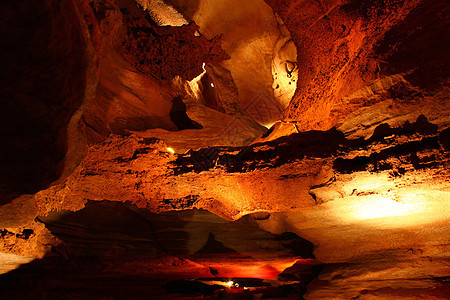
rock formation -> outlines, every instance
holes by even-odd
[[[261,0],[35,0],[24,3],[9,1],[0,4],[1,58],[6,76],[1,82],[0,213],[0,298],[106,299],[448,299],[450,200],[449,4],[444,0],[331,0],[327,1]]]

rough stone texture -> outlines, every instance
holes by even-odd
[[[133,62],[144,53],[126,33],[126,26],[122,24],[123,17],[119,9],[126,10],[137,16],[144,13],[133,4],[121,2],[119,7],[112,4],[95,8],[94,12],[97,17],[92,25],[98,33],[102,42],[98,54],[98,80],[94,96],[84,109],[78,122],[78,130],[89,145],[101,141],[111,134],[125,135],[142,132],[144,137],[156,137],[167,141],[174,148],[181,151],[185,149],[221,145],[231,145],[242,146],[253,140],[259,135],[264,132],[264,128],[244,115],[240,109],[226,109],[221,113],[208,108],[204,101],[199,77],[189,82],[178,77],[172,80],[161,80],[159,71],[152,75],[147,73],[157,65],[153,64],[145,68],[146,75],[139,71],[144,65],[139,63],[136,70],[133,64],[122,58],[119,52],[126,55]],[[181,43],[190,43],[196,47],[201,47],[201,41],[214,48],[209,53],[222,53],[217,42],[210,43],[203,37],[195,37],[192,32],[181,27],[165,27],[159,28],[146,21],[144,25],[165,35],[159,36],[155,34],[145,33],[146,40],[152,38],[155,43],[163,45],[172,38]],[[203,58],[207,58],[208,54],[201,55],[187,51],[172,53],[172,57],[176,58],[183,53],[185,64],[180,67],[188,78],[201,74]],[[222,87],[218,78],[222,74],[218,72],[216,79],[219,88],[215,92],[220,99],[230,107],[236,107],[233,84],[232,78],[224,78]],[[170,78],[181,75],[174,70],[181,61],[175,58],[170,63],[157,66],[167,68],[166,73],[173,73]],[[152,54],[154,60],[165,61],[168,54],[160,53],[163,49],[159,46]],[[233,124],[233,134],[220,138],[217,133],[225,131],[226,124]],[[122,44],[124,40],[129,42],[128,47],[137,52],[132,55],[123,49]],[[191,140],[181,138],[180,135],[192,136]],[[232,118],[227,114],[238,115]]]
[[[383,100],[390,99],[394,104],[383,108],[382,115],[400,114],[396,109],[397,104],[402,107],[401,115],[407,115],[412,112],[425,108],[430,111],[428,118],[436,123],[445,123],[448,127],[448,82],[449,58],[447,52],[449,43],[448,36],[449,7],[447,1],[341,1],[337,0],[325,1],[288,1],[266,0],[284,21],[297,48],[299,70],[296,94],[284,116],[284,121],[295,121],[300,130],[320,129],[325,130],[342,123],[349,114],[364,114],[364,110]],[[446,108],[442,115],[440,109],[435,109],[435,105]],[[418,116],[410,116],[411,122]],[[422,108],[416,109],[418,103]]]
[[[203,63],[218,63],[231,57],[220,48],[221,36],[216,36],[210,41],[203,36],[195,36],[195,32],[198,30],[199,26],[193,23],[179,27],[174,27],[168,26],[162,27],[152,24],[150,17],[142,17],[138,18],[133,16],[126,12],[123,17],[126,29],[126,39],[122,42],[122,46],[119,51],[124,58],[139,70],[148,76],[158,79],[172,79],[177,76],[181,76],[184,80],[191,80],[198,76],[202,71],[201,67]]]
[[[111,2],[107,2],[91,7],[86,3],[84,9],[85,17],[90,12],[90,18],[86,18],[86,22],[91,31],[97,64],[97,73],[94,80],[95,84],[91,97],[84,107],[74,127],[86,144],[94,143],[102,140],[112,133],[117,134],[125,134],[127,129],[134,130],[143,130],[151,128],[164,128],[168,130],[177,130],[177,126],[171,121],[169,116],[172,106],[171,99],[176,96],[170,92],[170,83],[159,83],[141,73],[119,55],[116,49],[119,48],[120,42],[124,39],[122,17],[118,6]]]
[[[63,178],[74,171],[86,154],[88,146],[104,140],[109,134],[128,135],[134,132],[143,132],[145,137],[157,137],[167,141],[178,151],[185,151],[190,148],[198,148],[219,145],[232,145],[239,146],[246,145],[266,130],[241,113],[239,109],[224,111],[237,116],[231,117],[226,114],[209,109],[202,101],[201,85],[194,81],[190,82],[177,78],[173,80],[157,80],[142,73],[121,57],[117,51],[125,37],[122,14],[119,8],[127,10],[137,16],[145,14],[133,1],[121,1],[117,4],[112,1],[75,1],[81,16],[80,22],[87,37],[85,53],[89,62],[89,69],[86,75],[87,86],[82,106],[73,117],[67,129],[67,151],[64,162],[61,166],[63,170]],[[223,87],[217,92],[218,96],[232,108],[234,103],[228,99],[235,90],[226,87],[233,83],[232,78],[224,78]],[[178,27],[168,30],[177,36],[184,30]],[[217,132],[223,132],[227,138],[219,138]],[[181,139],[180,135],[190,135],[191,139]],[[231,130],[225,125],[233,125]],[[196,69],[202,66],[195,64]],[[17,196],[11,195],[9,200]],[[206,41],[205,37],[199,40]]]
[[[379,126],[369,139],[346,139],[344,134],[336,131],[300,133],[243,148],[218,147],[192,151],[184,155],[174,155],[167,152],[164,145],[156,141],[148,141],[132,136],[127,138],[113,137],[93,147],[86,159],[65,183],[37,194],[36,200],[42,212],[67,208],[78,210],[89,200],[127,201],[155,212],[203,208],[228,219],[236,219],[255,211],[270,212],[256,221],[264,230],[279,234],[290,230],[318,245],[315,253],[319,261],[328,265],[318,279],[312,283],[307,295],[311,299],[335,296],[355,297],[363,293],[388,296],[436,293],[442,295],[442,280],[448,273],[446,229],[448,225],[449,202],[448,188],[450,181],[448,152],[444,150],[439,142],[447,132],[438,132],[437,127],[421,116],[413,124],[406,122],[401,127],[393,128],[386,124]],[[423,281],[418,274],[425,274],[432,279]],[[384,260],[379,258],[376,253],[383,253]]]
[[[200,27],[199,31],[207,37],[211,38],[219,34],[223,34],[222,47],[232,58],[221,63],[223,67],[229,70],[239,90],[239,102],[242,109],[248,116],[260,124],[268,127],[278,119],[290,100],[284,97],[280,98],[281,91],[290,80],[286,77],[285,64],[287,59],[295,62],[295,57],[289,52],[282,49],[290,39],[289,32],[277,20],[272,9],[263,0],[249,0],[245,1],[235,0],[170,0],[166,2],[172,5],[184,14],[187,19],[195,21]],[[273,92],[274,79],[272,74],[274,69],[281,71],[277,83],[280,87],[278,91]]]

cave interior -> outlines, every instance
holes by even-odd
[[[0,285],[0,299],[450,299],[450,3],[446,0],[43,0],[16,1],[8,0],[0,2],[1,63],[4,74],[0,83]]]

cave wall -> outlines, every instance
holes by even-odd
[[[228,220],[239,220],[256,212],[260,213],[255,219],[260,228],[273,234],[294,233],[315,244],[314,256],[325,268],[316,280],[312,281],[305,296],[309,299],[338,297],[351,298],[363,295],[382,297],[415,297],[419,295],[433,295],[442,300],[448,287],[445,281],[448,271],[448,247],[446,231],[449,224],[449,165],[448,130],[438,131],[438,127],[422,116],[412,123],[405,122],[400,128],[381,124],[369,139],[349,139],[336,129],[293,134],[270,142],[257,143],[247,147],[211,147],[177,155],[170,153],[161,141],[131,137],[111,137],[91,148],[86,158],[64,184],[57,185],[36,195],[37,214],[63,209],[82,210],[90,202],[110,201],[120,203],[125,201],[157,213],[195,209],[205,209]],[[256,270],[252,276],[259,276]]]
[[[171,82],[177,74],[163,80],[156,72],[144,74],[135,67],[137,45],[127,50],[134,55],[133,61],[123,53],[119,53],[124,39],[133,40],[127,33],[120,7],[128,10],[140,18],[146,14],[132,1],[122,1],[118,4],[113,1],[65,1],[60,3],[34,1],[27,5],[5,3],[1,27],[5,37],[2,47],[3,66],[10,74],[2,83],[2,137],[6,142],[2,144],[1,202],[5,203],[25,193],[33,193],[70,174],[85,156],[88,146],[104,139],[111,133],[125,135],[133,131],[143,131],[157,128],[161,130],[150,133],[154,137],[168,137],[169,141],[180,141],[178,135],[171,133],[182,129],[170,119],[174,108],[173,100],[181,98],[190,104],[179,112],[186,119],[199,119],[188,128],[206,128],[198,138],[192,137],[197,143],[197,147],[222,144],[245,145],[263,132],[264,128],[244,115],[236,117],[213,111],[198,101],[187,80]],[[205,37],[196,37],[193,29],[177,29],[169,29],[163,36],[170,40],[171,36],[178,36],[178,44],[190,40],[191,46],[220,48],[220,40],[210,44]],[[187,70],[191,77],[202,72],[202,56],[192,53],[185,58],[182,69]],[[179,62],[175,59],[166,63],[166,70],[175,70]],[[181,53],[177,46],[171,43],[171,56],[176,57]],[[185,149],[188,145],[194,146],[196,142],[182,142],[180,148]],[[230,93],[226,85],[233,83],[231,78],[226,79],[224,93]],[[158,51],[166,51],[170,43],[166,41]],[[200,52],[208,56],[208,51],[202,48]],[[217,132],[221,132],[223,137],[217,137]],[[224,120],[216,123],[217,118]],[[195,56],[195,61],[188,61]],[[167,56],[162,55],[159,60]]]
[[[410,114],[410,122],[419,115],[414,115],[417,106],[433,121],[443,127],[447,126],[448,100],[448,38],[438,38],[448,36],[448,2],[440,1],[285,1],[268,0],[267,2],[284,21],[291,34],[298,51],[299,77],[296,93],[288,109],[284,114],[283,120],[295,122],[299,130],[328,129],[334,126],[341,126],[349,115],[353,113],[352,117],[365,114],[369,106],[386,117],[379,117],[377,122],[364,121],[372,129],[382,121]],[[386,100],[392,100],[391,105],[381,105]],[[358,126],[357,121],[349,126]],[[441,107],[438,111],[435,106]]]
[[[76,6],[72,1],[36,1],[24,3],[10,1],[2,2],[0,27],[2,39],[0,48],[1,56],[1,66],[4,73],[1,83],[0,133],[2,140],[0,154],[2,158],[0,163],[1,203],[11,198],[9,194],[33,193],[46,187],[62,173],[63,161],[67,148],[67,127],[72,116],[81,105],[85,95],[88,60],[85,54],[87,45],[86,36],[81,24]]]
[[[295,61],[295,47],[289,44],[290,36],[283,23],[278,21],[271,7],[261,0],[242,1],[230,0],[211,1],[207,0],[197,1],[176,0],[167,2],[184,14],[188,20],[192,20],[201,27],[199,31],[210,39],[218,34],[223,34],[222,47],[232,58],[221,63],[223,67],[229,70],[238,88],[240,108],[252,119],[265,126],[270,127],[272,123],[279,119],[280,115],[287,106],[293,94],[292,85],[288,84],[291,80],[286,77],[285,60]],[[274,89],[278,84],[278,89],[274,94]],[[274,75],[279,70],[280,75]]]
[[[249,145],[252,138],[263,132],[258,124],[230,106],[222,112],[207,107],[197,100],[195,86],[180,78],[163,82],[141,72],[116,51],[122,31],[122,12],[107,1],[96,1],[94,8],[86,1],[69,2],[35,1],[30,4],[6,4],[1,29],[13,26],[17,30],[5,35],[12,45],[28,41],[30,31],[35,34],[30,46],[35,52],[11,46],[1,50],[10,60],[2,61],[13,75],[2,90],[15,101],[2,101],[2,135],[8,142],[4,148],[2,181],[10,196],[0,208],[0,251],[21,257],[1,256],[0,270],[9,264],[29,263],[33,258],[45,258],[14,273],[0,277],[0,282],[32,282],[34,275],[50,269],[49,276],[41,279],[42,286],[64,273],[68,288],[74,278],[87,285],[84,275],[94,270],[96,275],[106,275],[111,271],[157,275],[162,267],[170,278],[214,275],[215,267],[231,273],[238,265],[212,257],[209,261],[199,254],[194,261],[156,249],[150,234],[164,222],[173,223],[173,231],[183,234],[183,242],[200,249],[200,245],[240,249],[234,234],[227,240],[228,228],[236,225],[236,231],[247,228],[257,235],[270,236],[269,243],[285,246],[284,241],[307,239],[313,243],[315,257],[324,270],[308,287],[305,298],[430,298],[445,299],[448,294],[448,242],[446,230],[449,226],[449,132],[447,70],[445,25],[448,8],[444,1],[267,1],[287,26],[297,49],[298,75],[297,91],[282,121],[255,143]],[[267,255],[267,238],[261,243],[248,243],[265,253],[255,261],[249,255],[237,256],[249,266],[238,270],[247,276],[274,276],[293,264],[298,255],[292,252],[272,266],[263,258]],[[179,130],[170,117],[174,97],[186,107],[186,114],[204,128]],[[208,239],[191,218],[198,208],[209,210],[196,215],[202,222],[209,219],[217,239]],[[210,64],[211,79],[219,88],[231,83],[230,73]],[[62,174],[58,165],[66,150],[66,174],[50,187],[46,186]],[[99,257],[90,257],[98,248],[85,246],[98,240],[102,240]],[[9,16],[20,10],[26,22],[20,23]],[[114,262],[129,255],[129,259],[114,270]],[[225,91],[235,100],[237,93],[234,87]],[[104,225],[104,218],[96,218],[98,209],[109,218]],[[119,226],[110,218],[116,214],[123,223]],[[200,4],[194,1],[188,12],[195,12]],[[1,290],[14,296],[17,288]],[[159,291],[163,282],[151,281]],[[120,229],[122,225],[132,227],[127,233]],[[107,268],[94,262],[105,259]],[[153,123],[155,114],[165,121]],[[162,223],[153,228],[151,219]],[[124,239],[120,245],[113,241],[119,237]],[[140,248],[142,240],[151,247]],[[102,276],[104,285],[113,284]],[[135,118],[145,117],[148,122],[141,122]]]
[[[188,24],[178,24],[179,13],[164,4],[152,4],[140,3],[149,11],[145,11],[133,1],[117,1],[86,8],[91,15],[92,36],[99,40],[96,55],[98,62],[98,81],[94,97],[82,112],[78,128],[86,138],[88,145],[104,140],[110,134],[127,135],[134,133],[147,138],[153,137],[163,139],[176,151],[186,151],[190,148],[198,148],[216,145],[245,145],[264,132],[264,128],[250,119],[238,109],[217,111],[208,107],[203,98],[199,81],[205,73],[204,69],[217,70],[211,75],[216,81],[216,93],[223,103],[222,107],[235,106],[234,83],[231,77],[213,66],[230,57],[221,49],[221,38],[219,34],[209,38],[197,35],[198,26],[194,23]],[[167,13],[166,26],[160,26],[161,18],[161,9]]]

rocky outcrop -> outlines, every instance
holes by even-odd
[[[405,123],[402,127],[392,128],[387,124],[379,126],[370,139],[347,140],[343,134],[337,131],[299,133],[270,142],[255,144],[244,148],[234,147],[207,148],[176,156],[167,150],[167,144],[155,139],[145,139],[132,136],[125,138],[114,136],[92,147],[84,161],[65,183],[53,187],[36,195],[42,213],[66,208],[79,209],[89,200],[130,201],[140,207],[146,207],[153,211],[193,208],[207,208],[227,218],[234,219],[253,209],[279,211],[304,208],[333,200],[333,194],[311,191],[333,182],[336,173],[351,174],[358,172],[386,173],[394,178],[401,177],[410,171],[414,173],[424,170],[440,169],[442,165],[448,164],[448,158],[439,141],[439,135],[444,136],[446,131],[439,134],[436,125],[430,123],[422,116],[414,123]],[[262,181],[260,185],[253,185],[258,181]],[[112,191],[108,186],[116,186]],[[449,174],[443,172],[443,178]]]
[[[240,220],[242,216],[257,211],[265,212],[256,216],[256,222],[261,229],[277,234],[293,232],[318,246],[314,252],[318,260],[327,265],[317,280],[313,281],[306,295],[312,299],[319,297],[325,298],[339,295],[350,298],[366,294],[383,296],[428,294],[443,295],[443,279],[446,275],[445,251],[447,247],[444,230],[448,225],[448,187],[450,180],[448,151],[444,148],[447,131],[438,132],[438,126],[429,122],[421,115],[414,123],[407,122],[395,129],[386,124],[378,126],[371,138],[347,139],[344,134],[334,129],[326,132],[315,131],[295,134],[269,142],[259,143],[246,147],[225,147],[207,148],[180,155],[172,155],[161,142],[134,137],[113,137],[92,148],[86,159],[65,183],[37,194],[36,200],[42,214],[48,211],[64,209],[79,210],[88,202],[106,200],[120,202],[127,201],[154,212],[203,208],[230,220]],[[430,279],[425,281],[417,274],[426,274]],[[382,260],[376,253],[385,253]],[[387,273],[397,274],[386,278]],[[353,288],[344,288],[349,283]]]
[[[118,7],[114,5],[94,7],[94,11],[99,18],[93,23],[101,34],[103,46],[98,54],[99,62],[99,74],[95,97],[87,104],[82,113],[77,127],[89,145],[103,140],[110,134],[127,135],[134,133],[147,138],[153,137],[165,140],[176,151],[186,151],[191,148],[198,148],[221,145],[243,146],[252,141],[266,129],[251,120],[240,110],[233,78],[219,68],[211,65],[229,57],[220,48],[220,40],[209,41],[203,36],[195,36],[195,23],[182,27],[170,26],[158,27],[136,4],[121,0]],[[201,80],[212,77],[218,87],[205,86]],[[206,69],[217,74],[206,75]],[[229,127],[233,128],[232,134],[227,134]],[[185,45],[182,50],[178,45]]]
[[[161,27],[154,24],[149,16],[137,18],[125,11],[124,16],[124,21],[126,29],[126,37],[119,51],[124,58],[140,71],[150,77],[162,80],[167,79],[172,79],[178,76],[186,80],[191,80],[198,76],[202,71],[202,64],[209,63],[218,63],[231,57],[220,48],[221,36],[214,37],[211,41],[207,40],[204,36],[195,36],[199,26],[193,23],[179,27],[173,27],[169,26]]]
[[[11,46],[28,39],[27,30],[35,34],[28,51],[1,50],[9,60],[4,62],[14,76],[1,91],[13,100],[2,103],[2,161],[0,217],[0,270],[10,272],[0,276],[0,298],[48,297],[53,298],[150,297],[158,299],[241,297],[304,297],[308,299],[425,298],[445,299],[448,294],[448,241],[450,185],[448,59],[444,50],[448,5],[442,1],[266,1],[282,19],[277,21],[270,7],[259,1],[218,1],[208,9],[209,1],[164,1],[145,1],[152,17],[140,31],[133,25],[128,37],[123,15],[126,11],[137,18],[148,14],[132,1],[41,1],[24,4],[3,4],[1,27],[15,25],[4,37]],[[145,33],[141,40],[163,45],[176,45],[203,40],[224,32],[223,48],[233,59],[220,63],[200,64],[203,58],[176,66],[177,57],[170,57],[165,80],[153,68],[162,48],[153,48],[149,69],[137,59],[146,55],[131,35]],[[297,80],[297,91],[282,119],[266,133],[242,104],[252,100],[261,118],[273,96],[271,73],[274,69],[286,85]],[[160,28],[156,24],[183,25],[188,18],[198,22],[201,32],[194,32],[194,26]],[[239,20],[245,10],[247,19],[228,28],[224,20]],[[124,58],[121,48],[123,40],[129,52]],[[271,97],[253,98],[270,90]],[[213,19],[223,9],[222,19]],[[249,24],[249,31],[237,31]],[[256,57],[260,63],[250,63]]]
[[[323,1],[308,2],[267,0],[267,2],[284,21],[297,48],[299,69],[296,93],[284,115],[283,121],[294,121],[301,131],[316,129],[326,130],[343,122],[348,117],[353,119],[360,114],[364,114],[371,106],[379,107],[378,102],[389,99],[392,103],[380,109],[381,116],[386,116],[385,121],[392,115],[398,115],[397,105],[402,106],[401,114],[405,116],[417,110],[425,109],[431,111],[427,116],[436,123],[448,122],[448,101],[443,100],[448,98],[448,78],[449,62],[447,53],[448,39],[441,39],[437,36],[448,36],[448,4],[444,1]],[[434,107],[445,105],[445,115],[439,115],[439,110]],[[410,116],[411,123],[418,116]]]
[[[229,70],[239,91],[239,103],[242,111],[252,119],[262,125],[269,127],[275,122],[286,107],[295,90],[295,71],[291,70],[293,77],[289,77],[285,62],[289,61],[290,66],[296,62],[296,52],[295,47],[290,39],[290,34],[281,20],[277,18],[272,9],[262,0],[249,0],[245,1],[233,0],[224,0],[220,1],[210,0],[193,1],[189,0],[170,0],[166,2],[179,10],[187,19],[195,21],[200,27],[199,31],[209,39],[219,34],[223,34],[222,47],[232,58],[221,63],[222,68]]]

